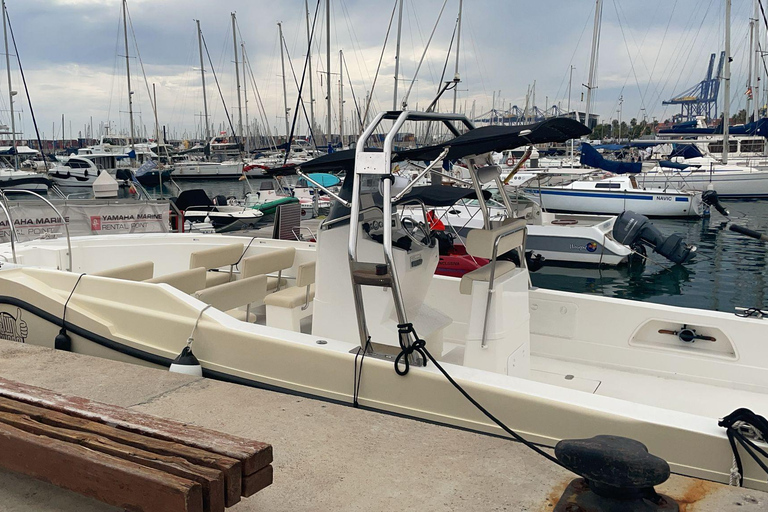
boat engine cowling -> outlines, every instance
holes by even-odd
[[[691,260],[697,251],[695,246],[688,245],[680,235],[676,234],[665,236],[644,216],[631,211],[626,211],[618,216],[614,224],[612,233],[615,240],[630,247],[639,244],[643,244],[653,248],[655,252],[675,263],[684,263]]]
[[[722,215],[728,217],[730,212],[720,203],[718,195],[715,190],[708,190],[702,193],[702,202],[707,205],[713,207]]]

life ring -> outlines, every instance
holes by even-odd
[[[514,166],[516,162],[516,161],[515,157],[510,155],[507,159],[506,161],[506,165],[510,167]]]

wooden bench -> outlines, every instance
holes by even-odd
[[[86,399],[64,395],[0,378],[0,467],[28,475],[121,508],[147,512],[216,512],[239,503],[241,497],[251,496],[272,483],[272,447],[267,444]]]

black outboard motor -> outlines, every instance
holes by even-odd
[[[715,208],[718,212],[724,216],[728,217],[729,213],[727,209],[719,202],[719,198],[717,192],[713,190],[708,190],[702,193],[702,202],[707,205]]]
[[[645,244],[653,248],[656,253],[660,254],[676,264],[684,263],[691,260],[695,254],[696,247],[687,245],[680,235],[674,234],[666,237],[644,216],[628,210],[618,216],[613,227],[613,237],[620,243],[631,246],[638,244]]]

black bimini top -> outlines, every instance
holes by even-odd
[[[590,130],[580,122],[567,118],[554,118],[537,123],[513,126],[486,126],[473,129],[444,143],[401,151],[393,154],[393,162],[408,160],[426,161],[436,159],[446,146],[450,148],[446,158],[451,160],[473,155],[478,155],[494,151],[498,152],[526,145],[554,142],[563,142],[589,134]],[[355,148],[327,154],[299,165],[303,172],[326,172],[345,171],[350,172],[354,170]],[[270,174],[293,174],[295,165],[266,171]],[[531,132],[524,135],[520,134],[527,131]],[[377,151],[375,148],[366,151]]]

